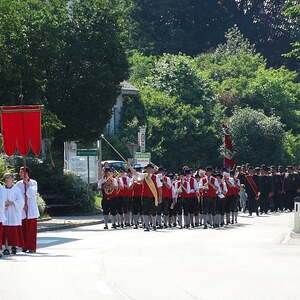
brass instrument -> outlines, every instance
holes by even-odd
[[[110,195],[114,192],[115,188],[114,184],[113,183],[113,177],[111,176],[109,177],[108,177],[106,181],[103,185],[103,189],[106,195]]]

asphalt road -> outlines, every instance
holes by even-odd
[[[214,230],[192,229],[163,230],[155,232],[145,232],[141,230],[103,230],[103,224],[63,231],[39,233],[39,250],[35,255],[21,254],[0,259],[0,300],[10,300],[61,299],[65,300],[122,299],[154,300],[217,299],[245,300],[252,299],[274,300],[278,299],[291,300],[300,299],[300,240],[290,240],[289,235],[293,219],[293,214],[280,214],[261,217],[239,217],[239,224],[225,229]]]

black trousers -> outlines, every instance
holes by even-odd
[[[183,198],[179,197],[178,196],[177,201],[174,207],[173,212],[174,210],[174,215],[182,215],[183,207]]]
[[[216,215],[216,204],[217,200],[216,197],[204,197],[203,200],[203,214],[210,214],[214,216]]]
[[[142,202],[141,197],[133,197],[132,202],[132,211],[133,215],[137,215],[141,213],[142,213]]]
[[[182,198],[183,200],[183,212],[186,217],[189,214],[194,214],[195,212],[196,200],[197,198],[192,197],[188,197],[186,198]]]
[[[163,198],[161,204],[159,204],[160,208],[160,215],[161,213],[165,216],[169,216],[170,214],[172,199],[168,198]]]
[[[261,194],[260,197],[260,212],[267,213],[269,209],[269,198],[267,194]]]
[[[256,213],[258,213],[258,200],[255,199],[255,196],[248,195],[248,206],[249,214],[251,214],[255,212]]]
[[[282,198],[283,198],[281,193],[275,193],[273,196],[274,211],[282,210],[283,208],[282,202]]]
[[[111,200],[104,197],[102,200],[101,206],[102,206],[103,213],[104,215],[108,215],[111,211],[112,205],[111,206],[112,202]]]
[[[216,213],[222,215],[226,214],[225,213],[226,202],[226,198],[222,198],[222,199],[218,197],[217,199],[216,206]]]
[[[156,214],[156,212],[155,199],[153,198],[142,197],[142,214],[147,216],[151,216],[149,215],[155,216]]]
[[[290,210],[291,212],[294,208],[294,198],[295,198],[297,194],[296,191],[286,191],[285,196],[286,208]]]
[[[122,215],[123,213],[123,197],[117,197],[112,201],[114,201],[113,206],[114,212],[117,212],[114,214],[118,214]]]

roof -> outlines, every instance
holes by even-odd
[[[122,95],[135,95],[139,93],[139,90],[133,86],[128,82],[126,81],[124,81],[120,83],[121,87],[121,91]]]

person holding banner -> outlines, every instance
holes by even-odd
[[[35,253],[37,246],[37,220],[40,215],[37,202],[37,197],[38,187],[37,182],[29,177],[29,167],[21,167],[19,172],[19,176],[23,179],[16,183],[16,187],[20,190],[25,204],[22,214],[22,227],[24,242],[23,252]]]
[[[20,191],[17,187],[13,185],[14,178],[11,173],[6,173],[3,178],[5,185],[1,187],[0,194],[0,198],[4,200],[5,204],[5,219],[3,225],[3,244],[5,245],[5,249],[3,252],[4,255],[17,254],[17,247],[23,248],[24,244],[22,230],[22,213],[24,206],[24,199]]]

